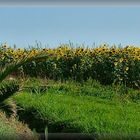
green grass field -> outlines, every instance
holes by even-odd
[[[94,81],[90,81],[80,84],[70,81],[65,83],[50,81],[44,82],[46,81],[41,81],[34,79],[25,82],[23,86],[33,86],[35,90],[33,91],[28,89],[24,89],[23,91],[16,94],[13,97],[16,101],[18,105],[24,109],[24,111],[19,113],[22,119],[28,119],[29,126],[38,131],[44,131],[39,129],[44,126],[44,130],[47,126],[49,132],[74,133],[87,133],[91,135],[95,135],[99,138],[104,136],[104,135],[108,136],[121,137],[122,139],[135,138],[139,138],[140,128],[140,107],[139,96],[140,94],[138,90],[134,90],[126,88],[122,86],[115,87],[113,86],[101,86],[98,82]],[[48,90],[40,93],[39,85],[43,84],[48,86]],[[29,119],[29,116],[26,116],[28,112],[28,115],[33,115],[35,119],[42,122],[42,126],[38,125],[36,121],[32,119]]]

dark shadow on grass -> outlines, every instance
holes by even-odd
[[[52,121],[48,120],[46,120],[40,119],[42,118],[38,116],[38,113],[37,111],[34,107],[30,108],[29,108],[25,110],[19,110],[17,113],[19,117],[19,120],[27,124],[28,126],[31,130],[35,130],[39,134],[39,139],[43,140],[44,138],[45,140],[45,129],[47,126],[48,130],[48,136],[50,139],[54,138],[55,140],[55,134],[60,134],[62,135],[58,135],[62,138],[63,134],[68,134],[68,135],[77,134],[77,136],[75,135],[71,138],[76,139],[78,135],[81,135],[81,138],[85,138],[89,140],[93,140],[95,139],[95,135],[94,138],[89,134],[84,134],[80,132],[82,131],[80,127],[73,127],[70,125],[73,120],[57,121],[57,122],[50,120]],[[54,135],[52,135],[53,133]],[[75,136],[75,138],[73,137]]]
[[[19,110],[17,113],[19,117],[19,120],[27,124],[28,124],[28,125],[31,130],[35,130],[36,132],[40,133],[44,132],[44,130],[47,125],[41,118],[37,117],[37,113],[36,108],[35,110],[32,106],[32,108],[28,108],[27,110]]]
[[[42,119],[36,116],[37,112],[35,108],[34,110],[33,106],[32,108],[28,108],[27,110],[18,110],[17,115],[18,113],[19,119],[19,121],[23,122],[28,125],[28,126],[31,130],[36,132],[38,135],[39,140],[45,140],[45,135],[44,131],[47,125]]]

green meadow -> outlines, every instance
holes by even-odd
[[[139,91],[130,89],[126,95],[124,92],[124,87],[117,87],[117,89],[112,86],[101,86],[98,82],[89,80],[81,85],[81,84],[70,81],[64,83],[51,81],[47,81],[47,89],[40,93],[41,88],[39,86],[41,82],[37,79],[32,79],[24,83],[26,88],[30,85],[34,86],[35,90],[27,88],[13,96],[16,101],[17,105],[21,107],[25,111],[19,111],[20,119],[28,123],[31,128],[39,132],[45,131],[46,126],[49,133],[84,133],[92,135],[96,138],[110,137],[126,139],[131,138],[136,138],[139,136],[140,126],[140,109],[139,111],[140,103],[137,98]],[[40,122],[41,126],[36,121],[36,120]],[[131,96],[132,92],[135,96]],[[31,118],[34,117],[34,120]],[[44,130],[41,128],[44,127]]]
[[[109,47],[105,45],[97,48],[75,48],[65,45],[63,45],[55,49],[40,48],[22,49],[12,48],[5,46],[0,46],[0,57],[1,55],[0,64],[0,135],[2,138],[23,139],[27,139],[40,140],[47,139],[49,134],[53,133],[62,134],[82,134],[88,138],[100,140],[105,139],[123,139],[140,139],[140,77],[139,73],[140,67],[140,59],[139,54],[140,50],[138,47],[128,46],[125,48]]]

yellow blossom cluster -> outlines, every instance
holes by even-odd
[[[109,45],[105,44],[101,45],[98,47],[93,48],[81,46],[77,47],[73,47],[69,45],[65,44],[60,46],[56,48],[32,48],[28,49],[18,48],[12,48],[7,45],[8,44],[3,44],[0,48],[0,64],[9,63],[25,57],[30,57],[38,55],[39,53],[43,53],[47,55],[53,55],[56,57],[51,58],[47,61],[41,65],[39,65],[37,71],[38,69],[42,72],[37,72],[37,74],[40,73],[48,75],[51,77],[68,78],[70,77],[75,79],[76,78],[86,79],[91,77],[94,79],[98,80],[102,83],[112,83],[116,77],[117,80],[118,79],[123,79],[125,83],[126,81],[127,83],[129,79],[129,84],[131,83],[132,84],[139,81],[140,61],[140,47],[130,46],[128,46],[120,48],[115,46],[109,47]],[[37,67],[38,64],[34,65]],[[29,72],[31,70],[28,70],[28,74]],[[28,68],[30,67],[26,67],[26,69]],[[32,65],[29,66],[33,67]],[[44,62],[44,60],[41,61]],[[111,82],[106,82],[109,81]]]

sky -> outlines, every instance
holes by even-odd
[[[50,7],[0,7],[0,44],[6,42],[13,47],[14,43],[18,47],[26,48],[29,45],[34,45],[36,41],[42,43],[42,45],[47,45],[50,47],[56,47],[63,43],[69,43],[69,41],[75,44],[83,44],[91,46],[94,44],[99,45],[105,43],[112,45],[117,45],[121,44],[122,46],[131,45],[140,46],[140,7],[102,7],[104,6],[96,7],[59,7],[54,6]]]

